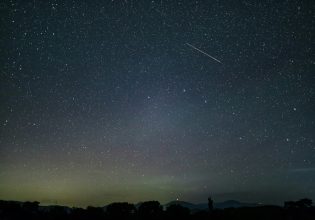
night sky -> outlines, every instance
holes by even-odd
[[[125,0],[99,1],[75,1],[3,0],[0,6],[0,199],[11,200],[36,200],[44,204],[59,204],[73,206],[102,205],[119,201],[137,202],[148,200],[157,200],[163,203],[177,199],[192,202],[206,202],[210,194],[215,202],[229,199],[276,204],[305,197],[315,199],[315,17],[315,5],[313,1],[244,1],[179,1],[167,0],[147,1]]]

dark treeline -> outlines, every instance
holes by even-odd
[[[213,202],[210,197],[208,200],[208,210],[192,210],[177,204],[170,205],[164,209],[162,205],[157,201],[151,201],[143,202],[138,206],[128,203],[113,203],[105,207],[92,207],[90,206],[85,209],[81,208],[71,208],[63,206],[39,206],[39,202],[26,202],[4,201],[0,201],[0,220],[15,220],[19,219],[40,220],[44,219],[51,220],[110,220],[114,219],[121,220],[153,220],[166,219],[201,220],[205,219],[214,220],[239,219],[246,220],[271,220],[275,219],[292,220],[315,220],[315,208],[312,204],[312,200],[308,199],[302,199],[298,201],[293,201],[285,202],[283,207],[279,206],[268,206],[246,207],[237,208],[213,209]]]

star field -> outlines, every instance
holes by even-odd
[[[82,206],[107,204],[116,201],[138,202],[148,200],[158,200],[162,203],[177,199],[194,202],[204,202],[210,194],[215,200],[234,199],[275,204],[304,197],[315,198],[315,113],[314,5],[309,1],[146,1],[117,0],[107,1],[5,1],[0,4],[0,71],[0,199],[21,200],[36,200],[42,203]]]

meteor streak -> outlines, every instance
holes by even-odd
[[[205,55],[209,57],[217,62],[221,63],[222,65],[222,62],[214,57],[203,51],[188,43],[185,44],[192,48]]]

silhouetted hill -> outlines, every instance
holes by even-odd
[[[218,203],[214,203],[214,207],[218,209],[231,208],[248,207],[252,207],[261,206],[257,203],[247,203],[241,202],[234,200],[229,200],[222,202]]]
[[[202,210],[206,208],[207,208],[207,203],[205,208],[203,207],[201,208],[196,204],[191,203],[183,201],[172,201],[170,202],[165,204],[164,207],[165,208],[166,208],[172,205],[180,205],[184,207],[189,208],[191,210],[198,209]]]
[[[38,209],[43,212],[51,212],[53,210],[61,210],[67,213],[70,213],[72,209],[72,208],[66,206],[54,205],[49,205],[47,206],[39,206]]]
[[[102,220],[114,220],[118,219],[127,220],[145,220],[149,219],[154,220],[171,219],[194,220],[239,220],[237,219],[245,220],[249,219],[266,220],[315,220],[315,208],[312,203],[311,199],[305,198],[297,201],[288,201],[284,202],[284,206],[266,206],[250,203],[243,203],[238,201],[232,200],[214,204],[216,208],[214,210],[210,204],[210,210],[207,203],[195,204],[182,201],[173,201],[164,205],[164,210],[158,201],[145,201],[136,205],[125,202],[120,202],[112,203],[104,207],[95,207],[89,206],[85,209],[81,208],[70,208],[66,206],[50,205],[52,206],[40,206],[38,202],[29,202],[7,201],[0,200],[0,220],[39,220],[43,219],[48,220]]]
[[[248,207],[253,207],[260,206],[259,204],[255,203],[245,203],[234,200],[227,200],[227,201],[216,203],[214,203],[214,208],[217,209],[233,208]],[[184,207],[188,208],[192,211],[208,210],[208,205],[207,203],[203,203],[195,204],[183,201],[172,201],[170,202],[165,204],[164,206],[165,208],[171,205],[180,205]]]

